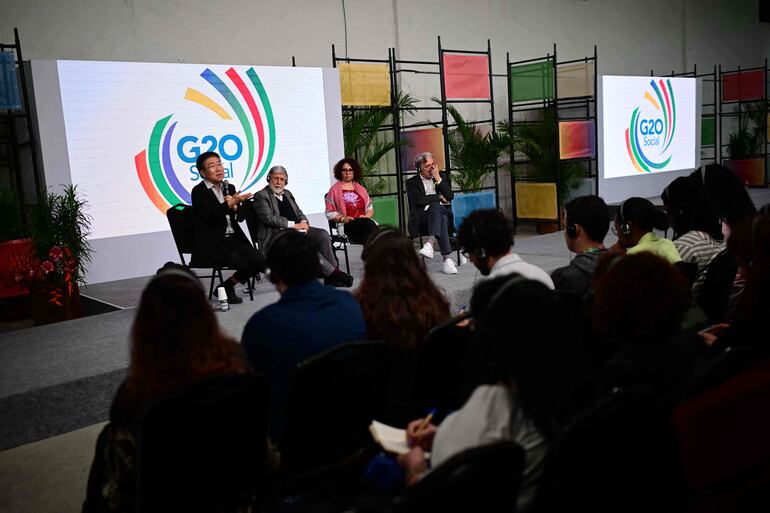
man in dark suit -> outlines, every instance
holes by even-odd
[[[449,225],[451,221],[451,211],[449,206],[454,196],[448,175],[438,170],[431,153],[425,152],[416,156],[415,163],[415,168],[418,174],[406,181],[409,206],[409,230],[411,238],[416,238],[422,233],[427,233],[428,239],[420,250],[419,254],[432,260],[434,253],[434,246],[437,239],[444,262],[442,271],[446,274],[457,274],[457,269],[455,263],[450,256],[452,251],[449,236]]]
[[[199,267],[226,266],[237,270],[224,284],[229,303],[242,303],[242,299],[235,294],[235,284],[247,282],[249,278],[265,270],[265,258],[249,242],[235,218],[242,202],[250,198],[252,193],[236,193],[235,188],[224,180],[224,169],[219,155],[214,152],[204,152],[196,159],[196,166],[203,180],[191,190],[194,219],[193,249],[191,265]]]
[[[286,169],[282,166],[273,166],[268,172],[267,180],[268,185],[254,195],[253,205],[258,223],[257,234],[257,241],[260,247],[267,253],[273,236],[282,229],[291,228],[305,234],[317,249],[325,284],[337,287],[352,287],[353,278],[340,270],[332,263],[336,261],[328,232],[322,229],[309,226],[308,220],[299,207],[290,191],[285,188],[288,182],[288,175]]]

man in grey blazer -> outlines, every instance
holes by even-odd
[[[288,175],[286,169],[282,166],[273,166],[268,172],[267,179],[268,185],[253,196],[253,205],[258,223],[257,239],[260,249],[266,253],[273,237],[282,229],[293,229],[305,234],[312,241],[318,252],[325,284],[340,287],[350,287],[353,282],[353,278],[336,267],[333,262],[336,262],[329,235],[325,230],[310,226],[306,217],[299,207],[290,191],[285,188],[288,182]]]

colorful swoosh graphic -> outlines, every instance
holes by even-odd
[[[659,79],[658,83],[651,79],[650,84],[654,97],[650,93],[650,91],[646,91],[643,97],[659,112],[663,119],[663,142],[659,154],[663,154],[667,150],[673,139],[676,128],[676,104],[673,90],[670,80]],[[637,171],[647,173],[665,168],[671,160],[671,156],[662,161],[655,161],[644,152],[637,135],[640,121],[640,107],[636,106],[632,113],[629,127],[625,131],[625,141],[628,154],[631,161]]]
[[[200,75],[224,100],[230,111],[202,92],[190,87],[186,89],[184,98],[213,112],[221,119],[228,122],[238,121],[243,132],[248,153],[246,170],[238,190],[248,190],[264,176],[271,163],[275,151],[276,139],[275,119],[272,107],[264,86],[253,67],[248,69],[245,74],[257,94],[258,102],[244,80],[232,66],[224,73],[237,93],[218,75],[207,67]],[[155,122],[146,148],[135,156],[135,165],[140,184],[154,206],[165,215],[167,209],[178,203],[191,204],[191,194],[178,179],[171,160],[171,144],[173,132],[178,125],[178,121],[171,122],[173,113]]]

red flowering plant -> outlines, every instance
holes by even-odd
[[[72,296],[76,281],[77,260],[69,248],[55,245],[48,252],[47,259],[41,261],[35,254],[17,254],[10,257],[11,263],[10,272],[15,282],[32,291],[38,291],[45,295],[48,302],[58,306],[64,306]]]
[[[44,295],[48,303],[57,306],[68,306],[73,298],[73,294],[77,295],[77,284],[83,282],[87,265],[90,261],[91,249],[87,237],[90,232],[91,217],[85,211],[86,202],[79,197],[76,186],[68,185],[59,193],[43,192],[39,195],[37,205],[31,212],[29,232],[33,250],[18,253],[10,257],[10,271],[5,281],[15,282],[35,293]]]

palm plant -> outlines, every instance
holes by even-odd
[[[377,174],[378,167],[382,158],[402,144],[409,144],[404,141],[395,140],[384,137],[381,131],[382,127],[392,122],[392,109],[388,107],[376,107],[364,110],[352,110],[349,116],[344,117],[343,128],[345,156],[352,158],[356,158],[361,166],[363,174],[362,185],[372,194],[377,194],[383,191],[386,184],[385,179]],[[399,92],[396,99],[398,109],[410,113],[415,113],[417,100],[407,93]]]
[[[578,187],[584,177],[584,168],[581,163],[573,160],[559,161],[559,145],[558,127],[553,109],[541,109],[535,121],[517,122],[503,120],[498,125],[498,130],[507,134],[514,140],[514,150],[523,153],[532,164],[534,171],[534,178],[539,181],[557,183],[557,192],[559,203],[564,204],[570,192]],[[515,173],[515,168],[510,170]]]
[[[729,135],[727,150],[729,157],[733,160],[754,157],[761,154],[762,146],[766,137],[767,129],[767,106],[766,102],[752,102],[744,105],[744,110],[739,118],[739,124],[737,129]]]
[[[450,133],[447,141],[454,170],[453,180],[462,191],[467,192],[481,189],[487,176],[500,165],[499,159],[501,155],[509,146],[509,141],[506,136],[495,133],[485,133],[476,125],[467,123],[454,106],[448,105],[447,109],[457,126]]]

